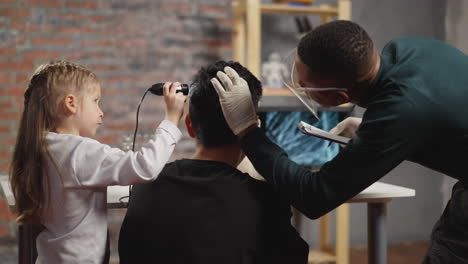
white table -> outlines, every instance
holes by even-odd
[[[395,198],[411,197],[415,197],[415,190],[395,185],[378,182],[376,182],[347,202],[354,203],[363,202],[367,203],[368,211],[368,264],[383,264],[387,263],[387,238],[386,225],[387,203]]]
[[[368,203],[368,252],[369,264],[383,264],[387,263],[387,246],[386,223],[386,206],[388,202],[395,198],[411,197],[415,196],[415,190],[386,183],[376,182],[353,198],[347,202],[354,203]],[[20,227],[19,244],[19,255],[20,263],[34,263],[33,261],[35,254],[33,245],[35,244],[32,231],[29,227]],[[112,186],[108,187],[107,198],[107,206],[109,209],[120,208],[124,208],[125,204],[120,201],[120,198],[128,195],[129,186]],[[8,181],[4,179],[1,183],[2,188],[11,209],[14,205],[15,201]],[[21,241],[26,239],[30,241]]]

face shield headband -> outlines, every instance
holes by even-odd
[[[305,107],[311,111],[314,116],[319,120],[318,114],[318,110],[321,106],[319,102],[314,99],[313,93],[331,91],[347,91],[347,88],[339,88],[331,87],[323,88],[309,87],[300,85],[299,77],[296,67],[296,59],[297,49],[295,48],[286,54],[286,56],[282,59],[284,64],[290,69],[289,74],[287,78],[283,78],[282,82],[300,101]]]

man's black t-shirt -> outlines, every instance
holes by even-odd
[[[205,264],[214,263],[236,264],[247,263],[307,263],[308,246],[290,223],[291,212],[289,204],[280,200],[269,184],[256,180],[224,163],[213,161],[183,159],[167,164],[157,179],[153,183],[136,185],[133,187],[128,210],[121,228],[119,243],[120,263],[201,263]]]

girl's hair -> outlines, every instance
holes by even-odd
[[[19,126],[16,143],[10,168],[10,180],[13,193],[16,201],[15,208],[18,224],[32,223],[37,224],[42,224],[43,216],[47,209],[47,201],[49,197],[49,182],[47,178],[48,160],[55,164],[49,152],[46,137],[48,131],[54,131],[63,119],[65,113],[63,103],[65,96],[70,93],[82,98],[84,89],[89,89],[99,83],[97,77],[91,71],[80,65],[64,61],[56,61],[40,65],[33,74],[24,95],[24,107]]]

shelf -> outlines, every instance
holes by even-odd
[[[233,20],[232,41],[233,45],[233,59],[245,66],[256,76],[260,76],[261,61],[260,57],[261,51],[261,18],[262,14],[308,15],[315,15],[320,17],[320,24],[329,22],[335,18],[341,20],[351,20],[351,0],[337,0],[337,4],[322,4],[318,5],[314,4],[305,6],[297,6],[280,3],[263,4],[260,0],[236,0],[232,2]]]
[[[317,5],[302,6],[298,6],[285,4],[260,4],[260,14],[273,14],[306,15],[317,15],[334,16],[338,16],[339,12],[338,11],[338,7],[335,5],[325,5],[325,4],[317,6]],[[241,2],[235,1],[233,3],[234,9],[241,13],[245,12],[246,6],[246,2]]]
[[[281,14],[304,15],[323,15],[338,16],[338,7],[329,5],[311,6],[296,6],[285,4],[262,4],[260,7],[261,13],[266,14]]]
[[[264,95],[261,100],[259,106],[259,112],[266,112],[287,111],[297,112],[304,111],[309,111],[295,96],[291,95]],[[351,110],[353,104],[345,104],[344,105],[333,107],[321,108],[317,109],[320,111],[341,112],[347,112]]]
[[[308,259],[308,263],[311,264],[327,263],[331,262],[335,263],[336,261],[336,257],[333,255],[326,252],[315,250],[310,250],[309,252]]]
[[[320,17],[320,24],[329,22],[334,18],[341,20],[351,20],[351,0],[337,0],[337,5],[326,5],[292,6],[285,4],[262,4],[260,0],[248,0],[240,1],[234,0],[232,4],[233,18],[232,35],[233,59],[239,62],[249,69],[256,76],[260,76],[261,61],[260,57],[261,53],[261,32],[262,24],[261,18],[262,14],[312,15],[316,15]],[[337,208],[336,219],[336,246],[334,252],[322,253],[311,252],[310,256],[309,263],[323,263],[323,261],[334,262],[337,264],[349,264],[349,207],[346,203]],[[283,89],[274,90],[264,89],[264,95],[259,104],[259,112],[284,111],[309,111],[296,97]],[[329,221],[327,216],[320,217],[320,233],[319,248],[322,249],[330,244],[328,227]],[[325,111],[346,112],[351,110],[353,106],[349,105],[329,108],[319,108],[319,111]]]

